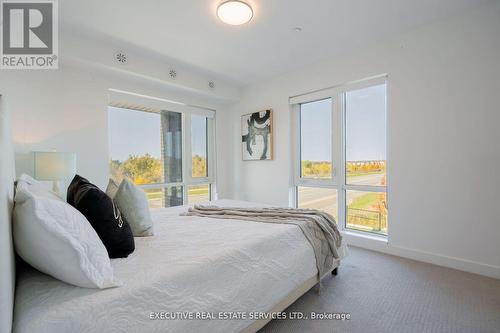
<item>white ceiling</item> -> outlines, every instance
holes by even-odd
[[[60,1],[60,16],[63,24],[74,29],[119,40],[143,49],[150,50],[203,71],[208,71],[240,85],[244,85],[314,63],[339,54],[352,51],[360,46],[400,34],[435,20],[467,10],[489,1],[485,0],[250,0],[255,14],[251,22],[242,26],[227,26],[217,19],[214,11],[220,0],[68,0]],[[301,27],[303,32],[295,32],[293,27]]]

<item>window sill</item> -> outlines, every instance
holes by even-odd
[[[348,230],[344,230],[340,233],[343,235],[345,241],[349,246],[353,246],[367,249],[382,252],[386,252],[388,247],[388,238],[384,236],[380,235],[366,234],[365,233]]]

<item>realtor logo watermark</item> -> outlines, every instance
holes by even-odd
[[[0,53],[1,59],[0,64],[0,68],[5,69],[58,69],[58,13],[57,0],[33,0],[29,1],[9,0],[1,0],[1,16],[2,20],[1,29],[1,34],[2,40]]]

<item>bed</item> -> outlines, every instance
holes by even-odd
[[[187,206],[152,210],[156,236],[136,238],[136,251],[127,258],[112,260],[116,276],[125,284],[121,287],[101,290],[71,286],[24,265],[18,271],[14,298],[14,255],[11,236],[11,220],[13,173],[12,149],[4,110],[0,110],[0,145],[2,156],[0,175],[2,198],[0,209],[0,232],[2,236],[0,269],[1,303],[0,333],[17,332],[145,332],[255,332],[266,324],[271,318],[259,318],[261,312],[282,311],[317,283],[317,271],[313,249],[297,226],[286,224],[260,223],[239,220],[219,219],[179,215],[187,210]],[[212,203],[221,206],[244,207],[256,207],[256,204],[238,201],[220,200]]]

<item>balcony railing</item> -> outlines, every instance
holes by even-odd
[[[383,232],[384,226],[386,225],[385,216],[381,212],[377,211],[363,209],[351,208],[347,208],[347,226],[350,228],[362,230],[366,231],[379,232]]]

